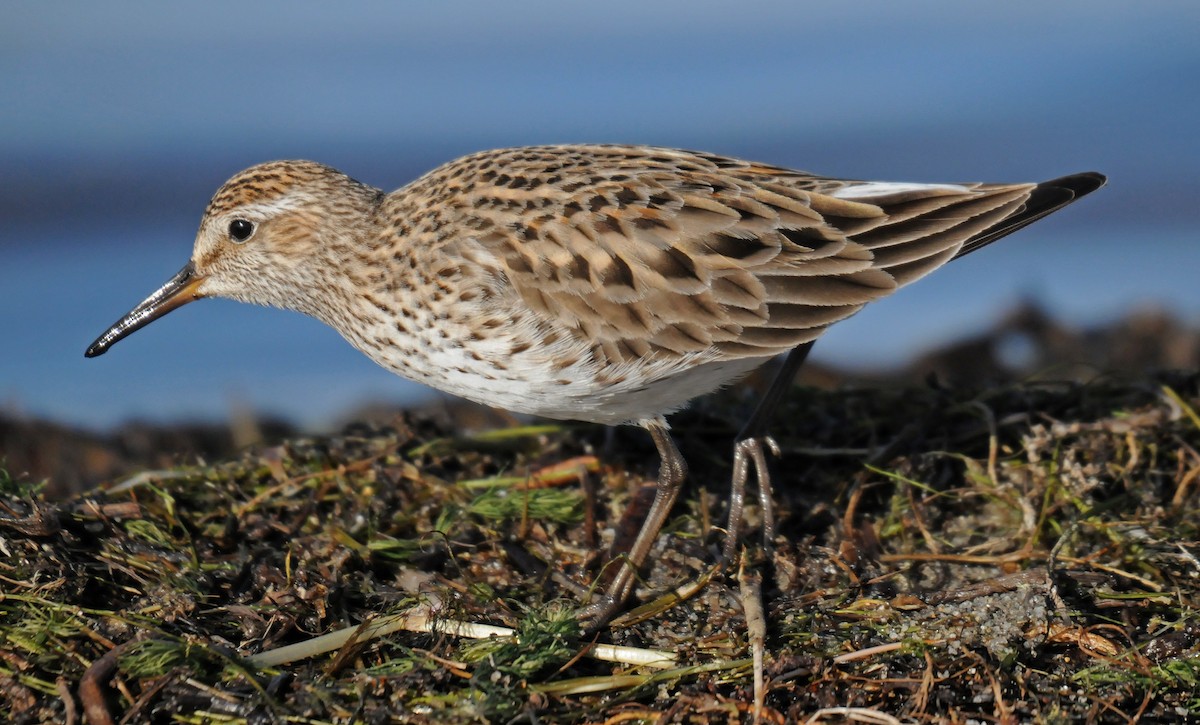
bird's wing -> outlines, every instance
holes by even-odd
[[[1035,185],[923,184],[845,181],[709,155],[636,147],[550,147],[519,150],[525,157],[492,159],[456,176],[467,190],[460,211],[473,240],[499,261],[501,284],[550,326],[589,342],[598,362],[618,362],[708,352],[714,360],[771,356],[817,338],[827,327],[954,258],[972,239],[1020,212]]]

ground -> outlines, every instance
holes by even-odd
[[[56,502],[38,494],[43,481],[0,479],[0,714],[14,722],[752,722],[756,714],[763,722],[1025,722],[1179,720],[1200,706],[1200,542],[1200,376],[1180,374],[1074,383],[1025,383],[971,391],[930,385],[793,391],[773,428],[783,453],[774,463],[779,531],[765,551],[752,506],[739,563],[718,569],[732,436],[750,406],[745,394],[727,391],[672,420],[693,474],[643,573],[633,610],[595,637],[582,636],[574,610],[588,585],[603,577],[608,548],[635,527],[656,468],[654,448],[641,430],[554,425],[455,435],[416,415],[326,439],[296,439],[215,464],[156,470]],[[487,637],[483,624],[514,629],[515,637]],[[593,643],[623,645],[608,661]],[[762,659],[763,684],[755,686],[755,651]]]

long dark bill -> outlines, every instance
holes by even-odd
[[[171,311],[179,307],[202,297],[198,290],[202,278],[196,274],[193,264],[189,262],[174,276],[151,295],[124,316],[94,341],[85,352],[85,357],[91,358],[103,354],[115,343]]]

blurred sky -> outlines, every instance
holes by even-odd
[[[1097,323],[1139,305],[1164,304],[1194,323],[1200,315],[1196,213],[1200,139],[1200,2],[1131,3],[1126,0],[770,2],[461,2],[410,0],[345,4],[306,2],[109,3],[7,2],[0,8],[0,332],[0,405],[19,412],[96,427],[127,419],[222,418],[234,399],[314,426],[365,401],[409,400],[421,390],[375,367],[322,325],[295,314],[208,300],[174,313],[92,361],[81,356],[88,342],[185,263],[207,197],[234,171],[271,158],[313,158],[390,191],[454,155],[495,146],[584,141],[647,143],[705,149],[845,177],[930,181],[1025,181],[1092,169],[1110,174],[1110,187],[980,254],[972,255],[833,329],[816,348],[825,361],[866,366],[902,361],[922,348],[990,324],[1020,297],[1034,297],[1074,324]]]

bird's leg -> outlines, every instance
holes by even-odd
[[[589,621],[588,628],[593,631],[606,624],[618,610],[631,591],[638,571],[644,563],[675,502],[687,473],[687,465],[672,439],[666,420],[659,416],[639,423],[651,433],[660,457],[660,467],[655,497],[636,538],[628,552],[623,558],[618,572],[602,597],[584,608],[580,616]]]
[[[764,545],[769,547],[774,537],[774,515],[771,484],[764,448],[778,456],[780,452],[777,444],[765,431],[783,395],[792,384],[796,374],[806,359],[814,343],[809,342],[796,347],[789,353],[765,394],[761,398],[750,419],[738,434],[735,445],[726,542],[722,559],[727,562],[733,561],[742,518],[746,483],[749,477],[749,468],[752,463],[758,480],[760,502],[763,513],[763,533]]]

